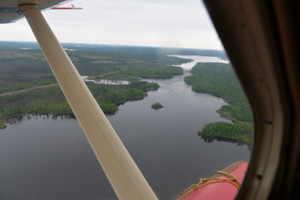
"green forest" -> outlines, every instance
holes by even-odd
[[[46,88],[40,89],[36,89],[25,93],[10,95],[4,97],[0,97],[0,108],[1,106],[0,115],[0,127],[5,127],[5,122],[9,119],[18,116],[22,114],[45,114],[68,115],[73,115],[73,114],[63,94],[58,86]],[[151,83],[139,81],[140,82],[135,82],[125,86],[115,86],[111,87],[107,86],[95,85],[90,84],[88,86],[93,95],[102,109],[104,113],[113,113],[117,111],[119,105],[131,100],[138,100],[143,98],[147,95],[147,91],[153,90],[157,90],[160,86],[156,83]]]
[[[174,67],[171,65],[185,63],[189,60],[166,56],[176,52],[172,49],[161,49],[157,48],[116,46],[98,45],[92,47],[89,45],[77,45],[76,50],[67,51],[75,45],[63,44],[67,52],[80,74],[86,76],[90,79],[130,80],[130,85],[98,85],[90,82],[86,83],[102,109],[106,113],[113,113],[117,111],[119,106],[127,101],[138,100],[144,98],[149,90],[157,90],[160,86],[156,83],[141,81],[141,79],[167,79],[177,75],[183,74],[183,69],[179,67]],[[36,43],[24,43],[0,42],[0,128],[4,128],[6,122],[10,119],[23,114],[44,114],[73,115],[71,110],[58,85],[41,51]]]
[[[221,107],[218,111],[222,116],[230,120],[234,123],[232,124],[224,122],[217,122],[208,124],[203,127],[201,131],[200,130],[198,135],[211,136],[236,140],[247,144],[251,144],[252,123],[252,119],[251,110],[248,103],[246,98],[234,73],[231,66],[229,64],[217,63],[198,63],[191,71],[193,75],[185,77],[185,82],[192,86],[192,91],[210,94],[222,98],[230,105],[225,105]]]

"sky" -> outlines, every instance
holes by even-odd
[[[187,48],[224,50],[203,4],[200,0],[87,0],[75,0],[60,6],[69,6],[72,4],[77,7],[82,7],[82,10],[47,10],[42,13],[60,42],[79,43],[106,44],[126,45],[174,47]],[[8,24],[0,24],[0,41],[36,41],[25,18],[16,22]]]

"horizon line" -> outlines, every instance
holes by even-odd
[[[203,49],[191,47],[179,47],[161,46],[153,46],[141,45],[123,44],[107,44],[101,43],[103,44],[97,43],[88,43],[70,42],[59,42],[62,44],[77,44],[94,45],[99,45],[116,46],[121,46],[136,47],[153,48],[158,48],[175,49],[182,49],[199,50],[217,51],[225,52],[225,50],[223,49]],[[0,38],[0,42],[15,42],[34,43],[38,44],[38,42],[36,41],[21,41],[5,40],[1,40]]]

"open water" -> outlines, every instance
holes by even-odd
[[[158,82],[161,87],[156,91],[149,92],[147,97],[139,101],[128,102],[120,106],[117,113],[108,117],[117,132],[156,194],[161,199],[170,199],[188,186],[199,181],[200,177],[210,177],[217,171],[236,161],[248,160],[250,154],[248,146],[243,146],[232,143],[215,141],[206,144],[196,133],[207,123],[218,121],[229,121],[220,117],[216,110],[225,104],[223,100],[207,94],[194,93],[189,86],[184,83],[184,77],[190,72],[186,71],[184,75],[165,80],[148,80]],[[6,200],[33,200],[37,199],[52,200],[78,200],[117,199],[82,132],[76,120],[65,117],[43,116],[31,116],[27,115],[11,124],[5,129],[0,131],[0,199]],[[156,102],[160,102],[164,107],[158,110],[151,109],[151,105]],[[191,61],[189,68],[196,63]]]

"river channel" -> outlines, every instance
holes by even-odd
[[[159,90],[149,92],[147,97],[139,101],[128,102],[120,106],[117,113],[108,117],[116,131],[157,195],[161,199],[169,199],[175,196],[182,190],[193,183],[197,183],[201,177],[210,177],[217,171],[236,161],[248,160],[250,154],[248,146],[218,141],[207,143],[198,136],[197,132],[207,123],[215,121],[229,121],[220,117],[216,110],[226,103],[223,100],[207,94],[194,93],[189,86],[184,83],[184,76],[188,75],[190,71],[185,71],[184,75],[179,76],[166,80],[147,80],[157,82],[160,86]],[[65,117],[41,116],[28,116],[8,125],[6,129],[0,131],[0,199],[9,200],[19,199],[30,200],[40,199],[77,200],[116,199],[116,197],[92,152],[76,120]],[[151,109],[151,105],[156,102],[160,102],[164,107],[158,110]]]

